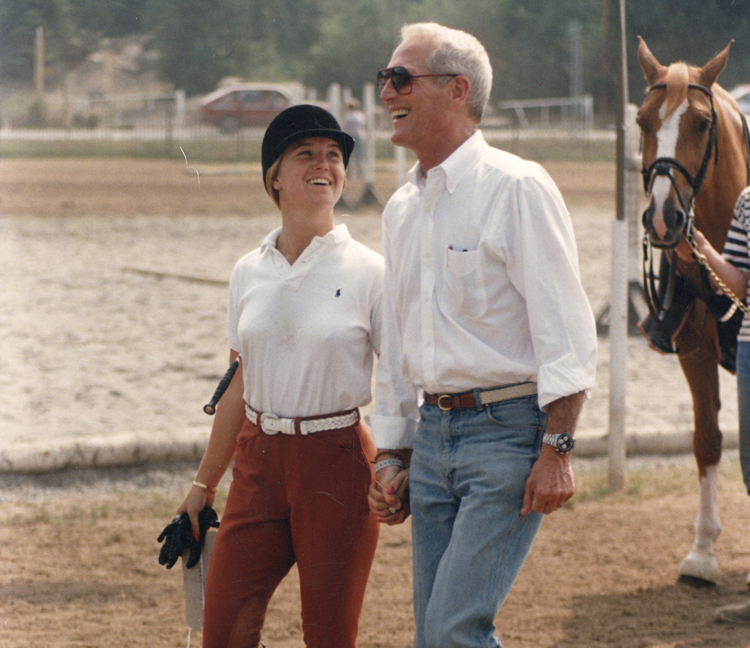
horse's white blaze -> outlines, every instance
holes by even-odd
[[[690,576],[716,583],[720,576],[718,565],[713,549],[713,543],[721,531],[721,527],[718,512],[717,483],[717,465],[706,468],[706,475],[700,479],[700,495],[699,508],[695,524],[695,537],[692,549],[680,565],[679,573],[684,576]]]
[[[681,117],[688,110],[688,102],[686,98],[675,111],[664,120],[665,106],[660,107],[660,117],[663,121],[656,135],[657,141],[656,158],[675,158]],[[652,188],[652,197],[654,205],[653,225],[659,238],[664,238],[667,232],[667,228],[664,219],[664,206],[672,188],[669,178],[662,176],[656,176]]]

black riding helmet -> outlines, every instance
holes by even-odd
[[[278,114],[267,128],[262,145],[262,167],[264,183],[268,169],[272,166],[290,145],[299,140],[310,137],[322,137],[334,140],[339,146],[342,152],[345,169],[354,146],[354,141],[352,137],[343,131],[334,116],[324,109],[318,106],[306,104],[301,104],[290,107]]]

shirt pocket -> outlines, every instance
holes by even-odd
[[[443,276],[443,300],[448,312],[460,319],[476,318],[484,314],[487,309],[487,298],[480,265],[480,252],[476,250],[469,250],[455,249],[450,245],[446,250],[445,265]]]

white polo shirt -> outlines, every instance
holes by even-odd
[[[456,393],[527,381],[537,381],[539,407],[544,409],[551,401],[594,387],[597,343],[594,317],[579,278],[577,250],[570,218],[558,188],[540,165],[488,146],[479,130],[441,164],[425,174],[419,163],[409,172],[408,182],[391,197],[383,214],[383,247],[386,263],[383,303],[383,336],[377,373],[376,414],[369,418],[377,448],[410,447],[417,424],[419,393]]]
[[[245,400],[253,409],[283,417],[314,416],[354,409],[370,403],[373,354],[379,353],[382,290],[384,263],[380,255],[351,238],[346,225],[340,224],[323,237],[315,237],[292,266],[275,247],[281,228],[270,233],[259,247],[238,261],[230,278],[228,321],[228,346],[242,355]]]

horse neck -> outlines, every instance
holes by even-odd
[[[747,172],[748,166],[747,153],[742,126],[737,110],[718,91],[715,96],[715,105],[717,120],[718,163],[712,162],[695,203],[696,224],[716,249],[722,249],[729,229],[736,200],[748,181]]]

